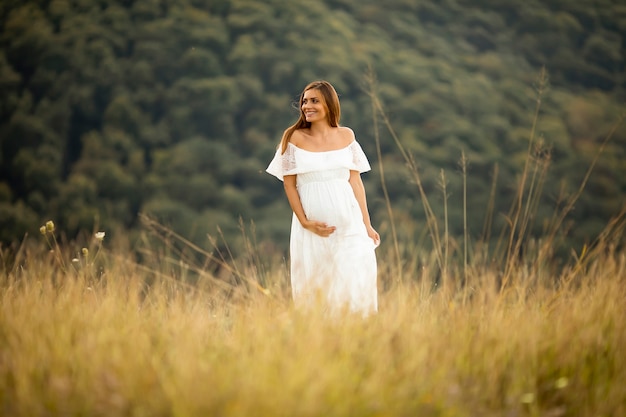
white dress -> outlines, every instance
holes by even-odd
[[[366,315],[377,311],[377,266],[375,252],[376,245],[367,233],[360,208],[349,181],[350,169],[361,173],[371,170],[368,160],[358,142],[354,141],[348,146],[337,150],[318,152],[306,151],[289,143],[284,155],[279,148],[266,171],[282,181],[284,175],[296,175],[297,190],[307,219],[324,222],[337,228],[329,237],[322,237],[303,228],[296,216],[292,216],[290,245],[291,279],[293,299],[296,305],[306,304],[320,297],[331,311],[348,310]]]

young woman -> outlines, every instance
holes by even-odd
[[[377,311],[377,269],[375,249],[380,244],[380,237],[371,224],[366,201],[366,195],[360,174],[371,169],[367,159],[352,130],[339,125],[340,107],[338,96],[332,85],[325,81],[315,81],[306,86],[299,99],[300,113],[298,121],[284,132],[279,148],[266,171],[284,182],[285,193],[293,212],[290,243],[291,281],[294,301],[297,306],[319,300],[332,311],[348,310],[366,315]]]

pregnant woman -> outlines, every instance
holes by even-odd
[[[298,121],[284,132],[281,142],[267,170],[283,182],[286,195],[293,212],[290,243],[291,280],[294,303],[299,306],[319,300],[331,312],[347,311],[359,313],[365,316],[377,311],[377,269],[375,249],[380,243],[380,236],[372,226],[367,206],[365,189],[360,174],[371,169],[367,159],[352,130],[339,125],[340,107],[338,96],[332,85],[325,81],[315,81],[306,86],[299,99],[300,113]]]

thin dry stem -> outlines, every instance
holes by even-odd
[[[449,249],[450,248],[449,235],[448,207],[447,181],[445,176],[445,172],[442,168],[440,171],[440,186],[442,193],[443,200],[444,218],[443,262],[443,266],[442,275],[444,284],[448,282]]]
[[[469,243],[469,236],[467,218],[467,172],[468,160],[466,156],[464,151],[462,151],[462,155],[460,160],[460,164],[462,173],[463,185],[463,244],[463,278],[465,282],[467,278],[468,257]]]
[[[412,176],[417,186],[426,217],[426,221],[430,236],[433,243],[433,248],[436,254],[436,259],[440,270],[443,270],[444,260],[444,256],[442,251],[442,247],[437,218],[429,203],[427,196],[423,187],[417,164],[413,156],[406,151],[395,131],[378,97],[374,91],[369,91],[370,96],[375,108],[382,119],[385,126],[390,134],[407,165]]]
[[[378,124],[378,117],[374,99],[372,98],[371,102],[372,106],[372,116],[374,136],[376,145],[378,165],[380,174],[381,186],[383,193],[387,212],[389,218],[392,235],[394,252],[396,259],[396,267],[397,275],[394,281],[398,282],[401,278],[402,265],[398,239],[393,211],[385,179],[385,173],[380,142],[380,136]],[[370,67],[367,77],[366,76],[367,87],[371,97],[376,96],[376,80],[373,71]]]
[[[518,225],[523,212],[525,201],[528,197],[525,198],[526,192],[526,182],[529,174],[530,164],[532,160],[532,152],[535,141],[536,128],[539,118],[543,95],[547,86],[547,73],[545,67],[542,67],[539,77],[537,91],[536,105],[529,136],[527,156],[525,162],[512,211],[509,216],[511,227],[509,236],[505,261],[505,270],[503,282],[503,288],[510,278],[510,272],[517,264],[519,249],[524,237],[519,234]]]
[[[614,134],[624,121],[626,117],[626,111],[624,111],[612,127],[602,142],[590,164],[577,190],[567,201],[564,208],[560,212],[551,224],[547,236],[546,245],[552,245],[555,239],[556,235],[560,229],[566,217],[571,211],[583,192],[600,157],[604,152],[605,148],[612,138]]]

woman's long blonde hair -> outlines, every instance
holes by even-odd
[[[311,123],[306,121],[304,113],[302,109],[302,105],[305,92],[312,89],[316,89],[320,91],[324,99],[324,104],[326,108],[328,122],[331,127],[335,127],[339,126],[340,116],[340,105],[338,95],[335,89],[329,82],[322,80],[309,83],[300,94],[299,103],[300,116],[296,123],[295,123],[284,131],[280,144],[281,154],[285,152],[292,135],[296,130],[310,127]]]

